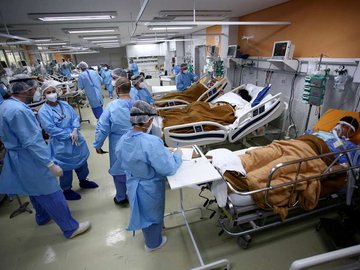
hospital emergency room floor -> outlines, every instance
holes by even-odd
[[[172,216],[165,219],[166,228],[164,233],[168,238],[168,242],[162,249],[149,253],[145,253],[143,238],[141,231],[137,231],[134,237],[132,232],[126,231],[129,215],[129,208],[121,208],[113,203],[114,189],[112,179],[107,172],[109,163],[108,155],[97,155],[92,146],[96,122],[89,108],[82,109],[83,117],[91,120],[91,124],[83,123],[81,131],[88,143],[91,154],[89,160],[90,178],[98,183],[100,187],[94,190],[84,190],[79,188],[75,175],[73,183],[74,189],[82,195],[82,200],[68,202],[73,215],[79,221],[89,220],[93,223],[90,231],[71,240],[65,239],[56,225],[52,222],[43,226],[37,226],[34,220],[34,214],[23,213],[9,220],[10,213],[16,209],[18,205],[16,200],[4,202],[0,207],[0,269],[7,270],[22,270],[59,269],[82,270],[143,269],[150,270],[169,269],[173,270],[182,269],[187,269],[200,266],[197,256],[181,216]],[[242,249],[236,244],[236,239],[225,234],[218,236],[219,228],[216,223],[217,215],[212,219],[199,220],[199,211],[188,212],[190,224],[204,261],[208,263],[225,258],[231,262],[231,269],[246,269],[250,270],[263,269],[271,270],[288,269],[292,261],[302,258],[322,253],[328,249],[321,236],[315,229],[320,217],[271,229],[254,235],[252,242],[247,250]],[[198,196],[199,191],[187,187],[184,191],[184,204],[186,208],[203,205],[204,200]],[[166,213],[179,209],[179,190],[166,190]],[[205,216],[209,217],[211,213],[205,210]],[[28,197],[23,197],[23,201],[28,201]],[[103,149],[107,150],[109,146],[105,145]]]

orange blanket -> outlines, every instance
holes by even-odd
[[[154,100],[157,102],[162,101],[166,102],[164,103],[156,103],[157,108],[158,107],[163,107],[167,105],[166,101],[170,99],[178,99],[186,101],[190,103],[191,103],[197,100],[202,94],[208,90],[209,89],[202,84],[200,83],[195,83],[190,87],[186,90],[182,92],[170,93],[165,95],[159,99]],[[181,103],[176,103],[173,105],[178,105]]]
[[[159,113],[163,119],[163,127],[169,127],[171,126],[185,124],[203,121],[210,121],[218,123],[224,125],[230,125],[236,120],[234,108],[230,104],[226,103],[217,103],[213,104],[205,102],[198,101],[191,104],[184,108],[179,108],[159,111]],[[177,132],[182,133],[190,133],[194,132],[193,128],[187,128],[185,129],[177,130]],[[203,129],[207,131],[217,129],[213,126],[203,126]]]
[[[266,187],[269,173],[272,168],[279,163],[310,157],[317,155],[313,149],[305,142],[298,140],[292,140],[288,141],[275,141],[269,145],[248,152],[240,157],[247,175],[243,178],[238,172],[230,171],[226,171],[224,175],[225,179],[231,183],[237,190],[255,190]],[[297,184],[292,192],[293,186],[284,187],[268,192],[268,201],[274,212],[279,214],[284,219],[288,215],[288,205],[298,200],[301,207],[306,210],[311,210],[317,205],[320,194],[321,188],[319,179],[309,181],[305,181]],[[324,161],[317,159],[303,163],[299,171],[298,179],[308,177],[322,173],[327,167]],[[274,173],[271,185],[276,185],[288,182],[293,180],[298,170],[298,165],[294,164],[280,169]],[[252,195],[255,202],[262,209],[270,207],[265,202],[264,192],[259,192]]]

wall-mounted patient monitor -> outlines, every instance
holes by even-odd
[[[239,56],[240,46],[238,45],[229,45],[228,48],[227,57],[230,58],[234,58],[239,57],[238,54]]]
[[[290,42],[292,41],[276,41],[278,42],[274,42],[273,48],[272,59],[289,60],[293,58],[293,56],[295,45]]]

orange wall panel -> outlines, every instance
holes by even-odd
[[[219,55],[221,51],[221,39],[222,27],[220,26],[214,26],[206,28],[206,35],[207,33],[206,40],[206,45],[209,46],[215,46],[219,48]],[[218,43],[216,43],[216,37],[218,37]]]
[[[360,1],[356,0],[348,0],[344,1],[332,0],[293,0],[285,3],[238,18],[241,21],[289,21],[292,25],[264,26],[239,26],[239,36],[238,43],[241,47],[241,50],[253,55],[266,56],[271,56],[274,41],[291,40],[295,45],[294,57],[317,57],[322,53],[333,58],[355,58],[360,57]],[[244,36],[249,36],[254,34],[254,38],[249,40],[250,46],[246,46],[246,41],[241,39]],[[256,47],[259,51],[252,49],[251,46]]]

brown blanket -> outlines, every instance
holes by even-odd
[[[191,104],[184,108],[179,108],[159,111],[159,113],[163,118],[163,127],[167,127],[171,126],[191,123],[203,121],[210,121],[218,123],[224,125],[228,125],[233,123],[236,119],[235,112],[233,108],[230,104],[226,103],[217,103],[213,104],[205,102],[198,101]],[[194,132],[193,128],[184,128],[186,129],[177,130],[178,133],[190,133]],[[207,131],[217,129],[213,126],[203,126],[203,129]]]
[[[195,83],[190,87],[186,90],[182,92],[170,93],[165,95],[159,99],[154,100],[157,102],[162,101],[166,102],[164,103],[156,103],[155,105],[158,107],[163,107],[167,105],[166,101],[169,100],[174,99],[178,99],[186,101],[190,103],[191,103],[197,100],[204,92],[208,90],[209,89],[202,84],[200,83]],[[175,103],[175,105],[179,105],[181,103]]]
[[[269,173],[274,166],[282,162],[290,161],[314,156],[318,154],[305,142],[298,140],[292,140],[288,141],[275,141],[267,146],[250,151],[240,157],[247,175],[243,178],[238,172],[230,171],[226,171],[224,176],[237,190],[254,190],[266,187]],[[302,182],[297,184],[292,194],[292,186],[282,188],[270,191],[268,194],[268,201],[274,212],[279,214],[284,219],[288,215],[288,204],[293,203],[299,200],[300,206],[306,210],[311,210],[316,206],[320,195],[321,188],[319,179],[310,181]],[[310,162],[303,163],[300,169],[298,179],[322,173],[327,167],[324,161],[319,159],[315,159]],[[274,173],[271,185],[275,185],[288,182],[294,179],[298,169],[298,165],[292,165],[281,168]],[[260,192],[252,195],[256,204],[261,208],[268,208],[264,196],[264,192]]]

